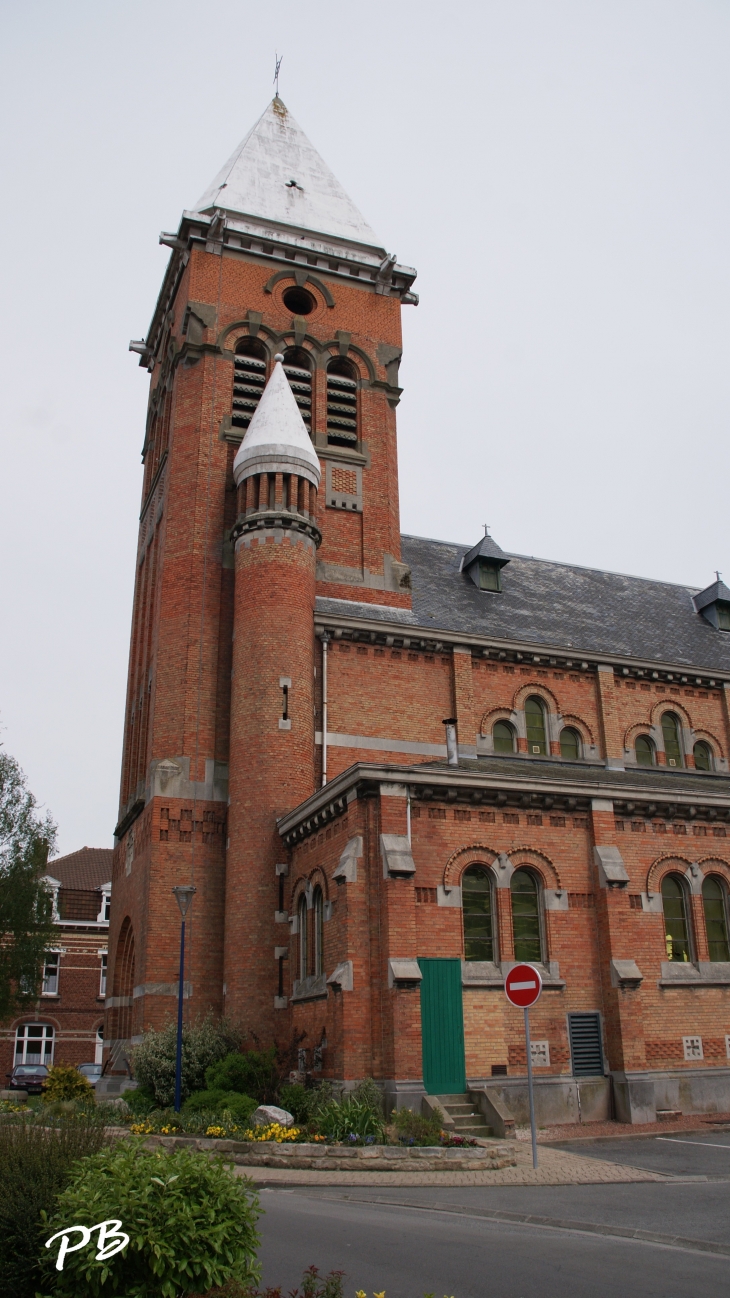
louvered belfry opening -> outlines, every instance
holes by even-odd
[[[601,1034],[601,1022],[599,1013],[577,1013],[568,1015],[568,1021],[573,1075],[577,1077],[604,1076],[604,1065]]]
[[[267,354],[264,345],[255,338],[245,337],[240,339],[236,345],[234,365],[234,377],[232,411],[232,426],[247,430],[265,387],[267,378]]]
[[[357,373],[352,363],[343,358],[336,358],[329,362],[327,370],[327,440],[330,445],[349,446],[355,449],[358,439],[357,416]]]
[[[312,436],[312,365],[309,353],[303,348],[295,347],[287,349],[284,353],[284,359],[283,368],[308,432]]]

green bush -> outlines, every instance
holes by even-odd
[[[80,1100],[93,1105],[95,1098],[94,1089],[84,1075],[73,1065],[59,1064],[50,1066],[43,1093],[44,1102],[49,1103]]]
[[[223,1059],[240,1045],[240,1033],[224,1020],[216,1021],[210,1015],[203,1020],[183,1028],[182,1051],[182,1100],[206,1086],[206,1069]],[[174,1103],[176,1062],[177,1026],[173,1019],[164,1028],[158,1031],[151,1030],[146,1033],[143,1041],[133,1050],[133,1063],[135,1076],[141,1086],[154,1094],[158,1107],[166,1107]],[[233,1090],[237,1087],[227,1086],[222,1089]]]
[[[254,1097],[258,1104],[276,1103],[280,1079],[280,1066],[275,1046],[263,1051],[231,1052],[206,1070],[205,1078],[207,1089],[214,1090],[233,1091]]]
[[[306,1088],[300,1083],[285,1083],[279,1087],[279,1102],[284,1109],[291,1113],[296,1123],[306,1123],[311,1121],[321,1101],[319,1091],[313,1088]],[[332,1097],[328,1094],[327,1099]]]
[[[441,1144],[441,1124],[437,1119],[427,1118],[408,1109],[404,1108],[393,1113],[392,1120],[400,1139],[405,1143],[420,1146],[432,1146]]]
[[[123,1100],[132,1115],[136,1117],[143,1117],[150,1113],[156,1106],[155,1094],[151,1087],[139,1085],[137,1088],[123,1092]]]
[[[103,1124],[93,1119],[73,1117],[49,1127],[47,1118],[42,1118],[42,1125],[17,1115],[17,1121],[4,1120],[0,1127],[0,1280],[1,1292],[17,1298],[33,1298],[41,1282],[38,1255],[41,1212],[52,1213],[58,1192],[63,1189],[79,1159],[99,1151],[105,1142]]]
[[[119,1219],[130,1240],[126,1249],[105,1261],[97,1261],[93,1245],[66,1255],[63,1271],[55,1271],[55,1250],[47,1251],[44,1261],[47,1288],[55,1283],[54,1295],[81,1298],[116,1295],[126,1298],[175,1298],[178,1294],[205,1293],[216,1286],[256,1284],[261,1276],[256,1256],[259,1239],[255,1226],[259,1211],[258,1200],[251,1183],[233,1175],[221,1162],[188,1150],[167,1152],[145,1150],[140,1143],[126,1141],[85,1161],[59,1196],[55,1214],[47,1223],[45,1239],[70,1223],[91,1226],[108,1219]]]
[[[332,1100],[319,1109],[315,1116],[315,1122],[320,1132],[333,1140],[341,1141],[353,1138],[364,1140],[369,1137],[376,1143],[382,1143],[384,1139],[384,1124],[382,1112],[378,1113],[366,1102],[353,1096],[344,1098],[340,1101]]]
[[[258,1105],[256,1100],[246,1095],[232,1091],[228,1092],[219,1089],[198,1091],[188,1098],[183,1106],[183,1110],[186,1114],[193,1113],[207,1113],[214,1114],[226,1112],[242,1122],[247,1122]]]

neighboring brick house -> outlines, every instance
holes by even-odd
[[[8,1073],[14,1063],[51,1062],[73,1063],[102,1062],[104,1007],[106,988],[109,919],[113,850],[84,847],[77,852],[49,861],[45,880],[53,893],[55,936],[46,956],[41,994],[35,1005],[0,1029],[2,1048],[1,1075]]]
[[[661,1108],[730,1110],[730,775],[730,591],[719,579],[704,591],[507,554],[488,535],[472,546],[400,535],[396,433],[401,304],[414,303],[414,270],[397,263],[373,233],[277,97],[176,233],[160,237],[173,250],[147,338],[133,345],[151,376],[111,927],[107,1040],[121,1056],[144,1029],[173,1015],[178,991],[179,916],[170,889],[193,883],[185,976],[188,1015],[225,1012],[264,1041],[298,1042],[300,1067],[350,1083],[370,1073],[398,1105],[477,1083],[498,1087],[517,1113],[523,1113],[526,1063],[521,1015],[504,1000],[503,976],[516,959],[541,965],[545,990],[532,1018],[540,1113],[564,1120],[615,1111],[639,1122]]]

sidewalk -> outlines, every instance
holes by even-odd
[[[541,1146],[538,1153],[538,1168],[533,1170],[531,1146],[523,1141],[501,1142],[507,1145],[517,1165],[495,1171],[465,1172],[406,1172],[326,1171],[281,1169],[235,1165],[235,1175],[248,1177],[258,1184],[289,1186],[309,1185],[370,1186],[519,1186],[651,1182],[666,1182],[674,1178],[602,1160],[588,1158],[574,1153]]]

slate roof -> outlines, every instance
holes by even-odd
[[[511,554],[508,565],[502,571],[502,593],[481,592],[459,567],[468,546],[403,535],[401,556],[411,569],[413,611],[319,597],[315,605],[319,614],[341,615],[476,636],[574,652],[576,657],[610,655],[667,663],[721,675],[730,674],[730,634],[713,628],[693,607],[696,588]]]
[[[673,796],[688,795],[696,797],[699,804],[706,798],[730,798],[730,775],[714,773],[698,773],[694,771],[639,767],[620,769],[608,768],[605,763],[553,761],[548,758],[537,758],[526,756],[490,755],[469,759],[459,758],[458,769],[441,760],[419,764],[415,769],[421,774],[430,770],[453,775],[460,771],[519,780],[531,779],[559,781],[564,784],[585,787],[586,796],[596,795],[600,788],[609,785],[613,788],[624,786],[633,793],[639,792],[664,800]]]
[[[361,214],[280,98],[276,96],[228,160],[192,210],[203,213],[217,208],[337,237],[383,250],[381,241]]]
[[[64,888],[91,891],[111,881],[112,875],[112,866],[113,850],[84,847],[76,852],[48,861],[47,874],[58,880]]]

